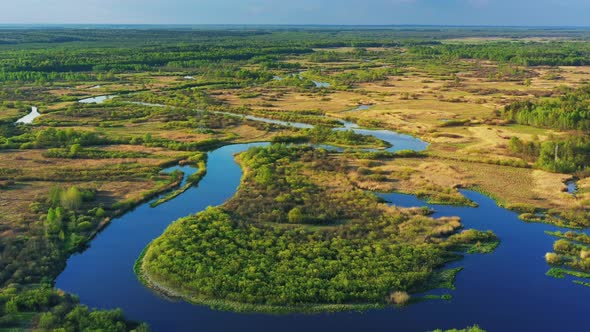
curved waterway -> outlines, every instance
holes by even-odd
[[[343,120],[339,120],[344,126],[333,130],[351,130],[358,134],[373,136],[386,142],[392,146],[385,151],[394,152],[404,150],[424,151],[428,147],[428,143],[410,135],[402,134],[389,130],[378,130],[362,128],[355,123]],[[285,121],[249,115],[245,115],[227,112],[217,111],[209,111],[212,113],[222,114],[230,116],[241,117],[247,119],[266,123],[275,124],[301,129],[310,129],[314,127],[313,125],[304,123],[292,122]],[[118,96],[116,95],[104,95],[80,100],[79,103],[95,103],[100,104]],[[167,105],[141,102],[132,102],[131,100],[130,104],[154,107],[168,107]],[[334,150],[341,150],[338,147]]]
[[[364,312],[349,312],[308,315],[301,314],[283,315],[249,314],[217,311],[204,307],[164,298],[141,284],[133,271],[133,265],[143,249],[154,239],[160,236],[168,225],[177,219],[223,203],[235,194],[242,175],[241,169],[234,161],[234,155],[253,146],[263,146],[269,143],[251,143],[225,146],[209,153],[208,172],[197,187],[193,187],[170,201],[151,209],[148,202],[115,220],[92,241],[89,249],[70,258],[64,271],[56,280],[56,287],[78,295],[82,303],[95,308],[105,309],[122,308],[129,319],[148,322],[154,331],[323,331],[427,331],[439,328],[463,327],[477,323],[490,331],[564,331],[583,330],[590,326],[590,316],[587,311],[590,288],[574,284],[571,278],[559,280],[544,276],[548,268],[543,255],[552,250],[553,238],[544,231],[564,230],[550,225],[524,223],[517,218],[517,214],[499,207],[489,198],[473,191],[462,191],[465,196],[478,203],[478,207],[431,206],[411,195],[395,194],[379,194],[382,198],[398,206],[428,206],[436,211],[434,216],[459,216],[466,228],[494,231],[502,241],[495,253],[470,255],[444,268],[464,267],[457,277],[455,290],[433,290],[431,294],[450,294],[454,297],[451,301],[434,300],[421,302],[401,309],[389,308]],[[187,176],[196,170],[186,166],[167,169],[182,169]],[[403,144],[389,141],[399,148]]]
[[[117,97],[117,95],[102,95],[104,96],[99,96],[86,98],[78,101],[79,103],[90,104],[100,104],[110,99]]]

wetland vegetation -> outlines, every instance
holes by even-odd
[[[0,29],[0,328],[77,331],[88,330],[147,330],[147,325],[128,321],[121,311],[90,310],[74,296],[53,288],[69,257],[85,249],[110,222],[146,202],[155,208],[181,197],[207,178],[210,152],[227,145],[270,141],[273,145],[253,147],[235,157],[244,171],[238,192],[222,204],[173,223],[145,249],[135,267],[143,282],[165,293],[224,310],[270,312],[315,312],[366,309],[414,303],[429,297],[422,292],[450,285],[459,271],[449,267],[467,253],[492,253],[502,240],[486,229],[463,229],[460,218],[431,216],[432,209],[388,206],[372,192],[399,192],[414,195],[438,205],[477,206],[459,190],[466,187],[489,195],[500,205],[520,213],[523,220],[579,229],[550,234],[558,238],[545,257],[551,277],[576,278],[572,287],[589,285],[590,167],[590,31],[583,29],[358,28],[222,28],[195,29]],[[393,131],[412,135],[428,143],[426,151],[402,151],[379,135]],[[576,195],[567,194],[567,182],[576,179]],[[40,115],[29,121],[17,121],[36,109]],[[162,172],[177,164],[189,166],[181,170]],[[530,254],[542,258],[545,251]]]

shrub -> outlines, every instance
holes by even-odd
[[[70,210],[77,210],[81,206],[83,199],[82,192],[78,188],[74,187],[70,187],[69,189],[61,194],[60,202],[62,206]]]
[[[390,302],[394,304],[402,306],[407,304],[409,301],[411,297],[410,296],[407,292],[403,291],[395,291],[397,292],[393,292],[390,296]]]
[[[96,210],[95,215],[96,217],[100,218],[104,217],[105,213],[104,209],[100,207]]]
[[[52,328],[55,324],[56,323],[56,319],[53,313],[49,312],[44,312],[41,316],[38,324],[40,328],[44,329],[48,329]]]
[[[13,314],[18,312],[18,307],[16,301],[13,299],[12,299],[5,303],[5,313],[8,314]]]
[[[88,221],[84,221],[77,225],[78,230],[83,231],[87,231],[92,229],[93,227],[92,223]]]
[[[565,253],[572,251],[574,248],[573,244],[571,242],[561,239],[563,240],[559,240],[554,243],[554,250],[557,252],[567,252]]]
[[[292,209],[291,209],[288,214],[288,219],[290,223],[301,223],[303,220],[303,214],[300,208],[296,207]]]
[[[545,256],[545,258],[548,264],[555,265],[556,265],[560,264],[561,260],[561,259],[558,254],[554,253],[547,253]]]

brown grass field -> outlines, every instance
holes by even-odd
[[[548,96],[559,86],[576,86],[589,80],[590,67],[543,67],[527,68],[531,77],[530,85],[523,84],[522,80],[490,79],[484,74],[497,69],[497,65],[487,61],[462,60],[448,65],[414,64],[400,68],[400,73],[380,81],[353,84],[347,88],[307,89],[284,87],[271,83],[237,89],[211,89],[208,94],[229,107],[247,106],[257,110],[290,111],[322,110],[328,117],[352,119],[365,126],[387,128],[415,135],[431,143],[426,158],[392,160],[368,168],[386,177],[388,181],[373,181],[353,171],[348,174],[356,185],[364,188],[414,193],[427,186],[432,192],[443,191],[453,197],[460,197],[456,187],[475,187],[493,196],[501,203],[563,209],[588,206],[590,199],[590,183],[588,178],[579,181],[579,191],[576,197],[563,192],[568,175],[549,173],[533,169],[493,165],[489,161],[516,160],[506,151],[510,137],[545,140],[551,135],[568,135],[564,133],[524,126],[490,122],[495,111],[514,101],[539,96]],[[149,166],[156,166],[179,158],[182,153],[136,146],[110,146],[108,150],[149,152],[150,158],[88,160],[46,159],[40,150],[1,151],[0,168],[14,169],[18,167],[23,177],[38,173],[49,175],[66,168],[99,169],[127,163]],[[238,142],[266,141],[279,134],[293,134],[292,130],[268,131],[246,123],[205,134],[190,129],[168,129],[163,122],[149,121],[136,123],[129,122],[120,127],[98,128],[81,124],[73,129],[99,131],[110,137],[141,137],[147,133],[157,137],[182,142],[192,142],[215,138]],[[48,94],[84,97],[144,89],[160,91],[186,83],[183,73],[157,74],[144,73],[135,75],[120,75],[120,81],[102,83],[100,88],[92,88],[96,84],[79,84],[74,87],[57,86],[46,90]],[[5,220],[33,219],[28,213],[28,202],[47,192],[54,183],[45,181],[19,181],[8,190],[0,190],[1,214]],[[112,202],[130,199],[161,184],[158,180],[145,179],[140,181],[85,183],[99,189],[101,198]],[[329,81],[331,76],[364,64],[356,60],[321,63],[326,70],[322,77]],[[60,102],[41,106],[41,111],[59,112],[43,116],[45,120],[72,120],[60,112],[77,102]],[[292,56],[288,62],[310,67],[318,65],[304,56]],[[404,49],[368,48],[371,52],[401,54]],[[12,118],[18,113],[15,109],[7,109],[0,114],[0,118]],[[465,125],[443,126],[449,120],[467,121]],[[374,67],[389,65],[375,58],[370,65]],[[353,167],[363,166],[367,161],[349,160]],[[363,111],[350,111],[362,104],[372,106]],[[352,48],[336,48],[329,51],[347,53]],[[486,40],[452,40],[448,42],[486,42]],[[459,84],[452,83],[451,75],[457,73]],[[101,121],[91,117],[84,120]]]

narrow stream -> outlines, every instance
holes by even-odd
[[[386,149],[386,151],[394,152],[404,150],[425,151],[429,144],[413,136],[402,134],[389,130],[375,130],[363,128],[353,122],[338,120],[342,123],[343,127],[333,129],[336,130],[353,130],[356,134],[370,135],[378,138],[391,144],[390,148]],[[313,125],[304,123],[292,122],[273,119],[250,115],[243,115],[234,113],[217,111],[209,111],[213,113],[229,115],[266,123],[276,124],[301,129],[310,129],[314,127]],[[105,96],[99,96],[80,100],[81,103],[95,103],[99,104],[118,96],[116,95],[109,95]],[[127,103],[145,106],[158,107],[167,107],[167,105],[142,102],[132,102]]]
[[[91,104],[93,103],[100,104],[110,99],[117,97],[117,95],[105,95],[103,96],[99,96],[86,98],[78,101],[80,103]]]
[[[372,105],[367,105],[361,104],[363,105],[360,105],[355,108],[348,111],[349,112],[359,111],[368,110],[370,109]]]

